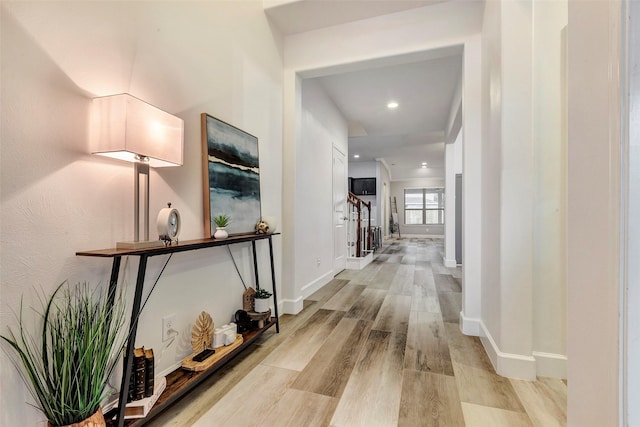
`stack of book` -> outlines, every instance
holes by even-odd
[[[165,378],[161,378],[157,385],[155,380],[154,357],[153,350],[142,347],[134,350],[130,380],[128,392],[127,407],[125,411],[125,418],[141,418],[146,416],[166,387],[166,382]]]
[[[139,400],[152,395],[154,388],[154,356],[152,348],[145,350],[144,347],[134,349],[133,365],[130,378],[127,402]]]

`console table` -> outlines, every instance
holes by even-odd
[[[265,331],[274,325],[279,333],[279,321],[274,262],[272,237],[281,233],[271,233],[267,234],[255,234],[235,235],[223,240],[203,239],[181,241],[177,244],[156,248],[132,250],[128,249],[107,249],[76,252],[76,256],[112,258],[112,267],[109,285],[109,297],[115,297],[122,256],[139,256],[139,263],[134,298],[132,306],[129,337],[126,344],[123,372],[115,423],[118,427],[139,425],[143,424],[193,388],[234,357],[254,341]],[[274,301],[274,310],[275,316],[265,323],[264,327],[243,334],[244,338],[243,344],[228,354],[209,369],[201,372],[187,372],[179,368],[167,376],[167,387],[145,419],[124,420],[125,405],[128,391],[139,315],[142,309],[141,305],[147,262],[150,257],[241,243],[250,242],[252,246],[256,288],[260,289],[258,266],[256,251],[256,241],[267,240],[269,248],[272,288]]]

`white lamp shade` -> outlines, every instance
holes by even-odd
[[[132,162],[138,161],[142,157],[148,157],[150,167],[178,166],[183,164],[183,158],[184,124],[183,120],[142,101],[128,94],[121,94],[110,96],[95,98],[92,104],[91,119],[91,148],[93,153]]]

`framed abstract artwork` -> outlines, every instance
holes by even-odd
[[[207,237],[211,237],[215,231],[213,218],[222,214],[231,216],[231,222],[226,228],[229,235],[246,234],[254,232],[256,222],[261,218],[260,190],[260,175],[258,149],[258,139],[244,131],[207,114],[202,112],[201,118],[203,174],[204,216],[205,232]]]

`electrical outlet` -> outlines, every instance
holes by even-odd
[[[427,234],[429,232],[429,228],[427,226],[426,230]]]
[[[164,342],[168,340],[172,337],[174,329],[175,318],[175,314],[171,314],[162,318],[162,341]]]
[[[316,262],[318,267],[320,266],[321,262],[321,261],[320,257],[317,257]]]

